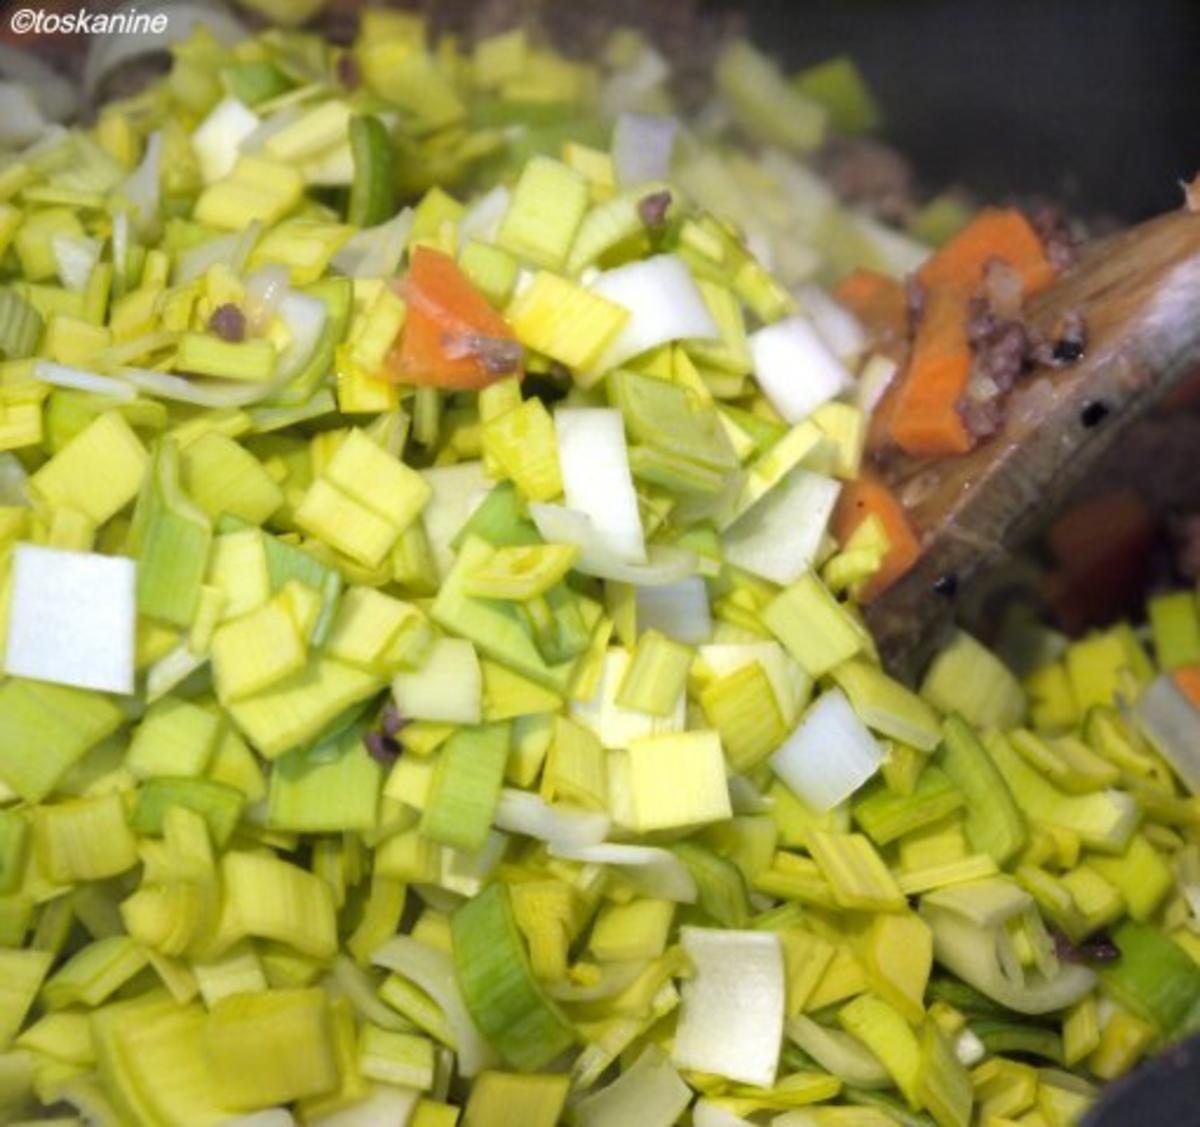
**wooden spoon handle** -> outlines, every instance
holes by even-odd
[[[1014,395],[1002,430],[965,455],[909,468],[897,487],[923,547],[916,566],[868,608],[868,618],[887,664],[899,675],[912,678],[940,639],[954,612],[953,589],[961,590],[973,575],[998,563],[1034,531],[1100,456],[1147,409],[1200,364],[1200,215],[1184,211],[1164,215],[1093,245],[1078,265],[1030,304],[1029,320],[1048,332],[1063,315],[1077,310],[1084,317],[1088,344],[1082,360],[1064,369],[1035,371]]]

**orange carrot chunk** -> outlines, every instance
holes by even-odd
[[[402,289],[408,308],[398,344],[393,346],[386,363],[387,376],[394,381],[457,390],[478,389],[508,375],[522,376],[520,347],[507,323],[472,285],[451,257],[430,247],[418,246],[413,253],[410,270]]]
[[[912,567],[920,555],[920,543],[899,501],[891,490],[878,478],[872,474],[865,472],[843,489],[833,520],[834,537],[844,545],[864,520],[873,515],[880,520],[888,537],[889,547],[880,568],[860,593],[859,600],[868,604],[894,583]]]
[[[1177,686],[1197,709],[1200,709],[1200,665],[1194,664],[1177,668],[1172,674]]]
[[[986,264],[991,258],[999,258],[1008,263],[1020,276],[1025,296],[1038,292],[1053,280],[1055,271],[1047,256],[1041,239],[1024,215],[1016,209],[987,208],[981,211],[973,220],[933,254],[918,271],[918,278],[926,288],[953,287],[972,292],[981,282]]]

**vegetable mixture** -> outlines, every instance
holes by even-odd
[[[831,133],[870,129],[877,116],[856,70],[840,59],[789,79],[744,41],[727,45],[715,66],[717,97],[688,125],[673,117],[664,59],[635,33],[616,32],[599,63],[570,62],[518,29],[466,47],[405,15],[368,8],[353,48],[274,29],[227,46],[201,29],[176,46],[168,75],[74,130],[53,129],[0,163],[0,577],[0,1113],[6,1122],[440,1127],[914,1125],[1073,1124],[1105,1083],[1200,1024],[1200,615],[1191,590],[1154,598],[1145,629],[1122,624],[1073,642],[1038,626],[1025,632],[1020,678],[978,640],[959,632],[913,692],[881,669],[859,608],[906,571],[921,547],[867,447],[950,457],[976,442],[982,346],[1061,265],[1022,214],[933,201],[904,233],[840,202],[809,160]]]

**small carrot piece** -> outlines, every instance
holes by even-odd
[[[988,208],[983,210],[968,224],[933,254],[919,269],[918,277],[927,289],[950,286],[969,291],[975,289],[982,279],[985,266],[991,258],[1001,258],[1020,275],[1025,296],[1038,292],[1053,280],[1056,272],[1047,257],[1040,237],[1023,214],[1015,209]]]
[[[905,452],[914,456],[940,456],[966,453],[972,446],[972,439],[957,407],[968,385],[973,360],[966,328],[967,300],[963,293],[951,286],[929,291],[910,357],[890,408],[889,428],[892,439]]]
[[[1172,676],[1177,686],[1197,709],[1200,709],[1200,664],[1193,664],[1180,667],[1173,671]]]
[[[832,295],[856,316],[875,340],[876,346],[890,355],[890,349],[903,343],[907,335],[907,301],[904,286],[894,279],[867,269],[858,268],[839,281]]]
[[[865,472],[843,489],[833,519],[833,533],[839,543],[844,545],[863,521],[873,515],[879,518],[888,537],[889,547],[880,568],[865,586],[859,597],[860,602],[868,603],[880,595],[910,569],[920,556],[920,542],[898,499],[883,481],[869,472]]]
[[[474,287],[451,257],[426,245],[415,248],[403,291],[408,307],[404,328],[388,356],[385,370],[391,381],[461,390],[481,388],[507,375],[521,375],[520,351],[511,328]],[[504,356],[516,357],[515,363],[505,369]]]

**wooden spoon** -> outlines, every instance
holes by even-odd
[[[976,575],[1004,561],[1049,515],[1108,447],[1152,405],[1200,365],[1200,214],[1183,211],[1164,215],[1090,246],[1079,264],[1031,302],[1029,321],[1048,332],[1064,314],[1079,311],[1088,331],[1085,355],[1076,363],[1060,370],[1040,369],[1015,393],[1003,430],[965,455],[912,467],[897,484],[922,545],[922,555],[912,570],[868,607],[867,616],[888,667],[910,681],[943,638],[955,611],[953,595]]]

